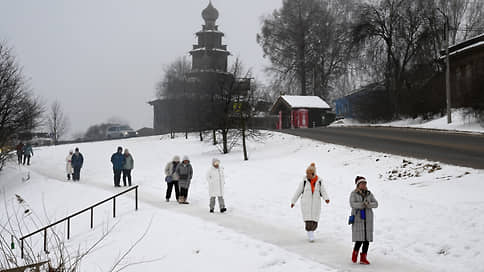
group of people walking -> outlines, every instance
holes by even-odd
[[[378,207],[378,202],[367,186],[367,180],[361,176],[356,176],[355,181],[356,188],[351,192],[349,200],[351,211],[348,223],[352,225],[352,240],[354,244],[351,260],[356,264],[360,256],[360,264],[370,264],[367,258],[369,243],[373,241],[374,222],[373,217],[373,209]],[[317,228],[321,212],[322,200],[329,205],[330,200],[322,179],[316,174],[316,165],[312,162],[306,170],[306,174],[298,186],[291,202],[291,209],[296,203],[301,198],[301,209],[307,235],[310,242],[315,242],[314,232]],[[174,156],[172,160],[166,164],[164,170],[166,186],[165,201],[169,202],[174,190],[176,199],[179,204],[188,204],[188,194],[193,174],[193,169],[189,157],[185,155],[181,161],[179,156]],[[219,159],[213,158],[206,174],[206,180],[208,184],[209,206],[209,212],[213,214],[217,198],[221,214],[226,212],[224,193],[225,180],[224,171]],[[122,174],[124,186],[132,186],[131,172],[134,167],[134,159],[128,150],[118,146],[116,153],[112,154],[111,161],[113,168],[115,187],[121,187],[120,182]],[[75,182],[80,180],[80,170],[83,164],[83,156],[76,147],[75,152],[70,151],[66,159],[66,168],[68,181],[71,177]],[[33,154],[31,148],[26,151]],[[19,155],[19,165],[22,159]],[[359,252],[362,247],[361,255]]]
[[[193,169],[188,156],[184,156],[180,163],[180,156],[174,156],[171,162],[167,163],[165,167],[165,181],[167,184],[167,188],[165,198],[167,203],[170,200],[173,188],[174,188],[175,192],[175,196],[179,204],[189,204],[188,200],[188,193],[191,182],[193,175]]]
[[[113,166],[114,180],[114,187],[121,187],[120,183],[121,177],[121,173],[123,177],[123,186],[132,186],[132,178],[131,173],[134,168],[134,158],[130,153],[128,149],[124,149],[124,154],[122,147],[118,147],[116,153],[112,154],[111,158],[111,162]]]
[[[378,203],[375,197],[367,188],[367,182],[365,178],[358,175],[355,179],[356,188],[351,192],[349,200],[351,211],[348,223],[352,225],[352,240],[355,244],[354,245],[351,261],[355,264],[358,260],[359,249],[363,246],[360,256],[360,264],[370,264],[367,258],[369,243],[373,241],[373,229],[374,224],[373,215],[373,209],[378,207]],[[330,200],[321,178],[316,175],[316,167],[313,162],[306,170],[306,175],[298,186],[291,203],[291,208],[293,208],[300,197],[301,199],[301,209],[306,231],[310,242],[314,242],[314,232],[317,228],[320,216],[322,203],[321,198],[329,205]]]
[[[23,144],[25,143],[21,142],[16,146],[16,152],[18,160],[18,164],[20,165],[21,164],[25,165],[27,162],[27,165],[30,165],[30,159],[33,155],[33,149],[31,144],[29,143]]]
[[[193,169],[188,156],[184,156],[181,163],[179,156],[174,156],[172,160],[166,164],[164,171],[165,173],[165,180],[167,184],[166,194],[165,196],[166,202],[169,202],[174,188],[177,201],[181,204],[189,204],[188,200],[188,193],[193,175]],[[209,195],[209,212],[214,213],[216,199],[218,199],[220,211],[222,213],[226,212],[224,197],[224,189],[225,181],[223,168],[220,164],[220,160],[215,158],[214,158],[207,172],[206,177],[208,183]]]
[[[79,181],[80,179],[80,172],[83,165],[84,161],[83,155],[79,152],[79,148],[76,147],[74,152],[70,149],[69,153],[66,158],[66,167],[67,179],[70,180],[72,176],[72,181]]]

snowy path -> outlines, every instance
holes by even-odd
[[[238,215],[236,210],[233,210],[229,207],[228,213],[222,215],[218,213],[212,214],[208,213],[207,208],[202,208],[198,205],[180,205],[173,201],[169,203],[164,202],[161,196],[165,192],[161,191],[156,192],[149,186],[140,186],[139,193],[140,209],[143,209],[143,204],[149,205],[176,213],[180,213],[198,218],[221,226],[232,230],[257,240],[272,244],[300,256],[325,265],[338,271],[422,271],[432,271],[433,269],[414,264],[406,263],[391,257],[372,254],[369,259],[374,265],[366,266],[350,263],[351,248],[346,241],[341,241],[329,236],[325,236],[323,231],[314,243],[308,243],[303,229],[292,229],[282,226],[278,226],[276,222],[272,223],[264,222],[244,216]],[[109,184],[101,184],[88,179],[83,179],[79,185],[86,186],[95,187],[114,194],[120,192]],[[64,179],[62,175],[54,175],[42,169],[35,168],[36,172],[42,175],[59,181]],[[125,197],[135,198],[131,194]]]

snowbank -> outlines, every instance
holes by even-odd
[[[345,119],[336,121],[329,126],[360,126],[364,125],[375,126],[382,126],[403,127],[418,128],[433,129],[453,131],[458,131],[473,132],[484,133],[484,123],[474,116],[465,116],[466,109],[452,109],[452,124],[447,124],[447,116],[439,117],[441,116],[436,116],[431,120],[425,120],[420,117],[414,119],[410,118],[387,123],[369,124],[361,123],[352,119]]]

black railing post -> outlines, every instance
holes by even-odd
[[[47,228],[45,228],[44,231],[44,251],[47,255]]]
[[[135,189],[135,210],[138,210],[138,186],[136,186]]]
[[[93,212],[94,208],[98,206],[108,202],[112,199],[113,201],[113,218],[117,217],[116,216],[116,197],[123,195],[135,189],[135,209],[138,210],[138,185],[137,185],[125,191],[124,191],[104,200],[82,210],[68,216],[38,230],[22,237],[18,239],[21,241],[21,258],[24,259],[24,239],[28,238],[35,234],[39,233],[44,232],[44,252],[48,254],[47,245],[47,230],[52,227],[65,221],[67,221],[67,239],[70,239],[70,219],[90,210],[91,221],[90,224],[92,230],[93,228]]]

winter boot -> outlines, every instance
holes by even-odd
[[[226,212],[227,209],[225,208],[221,208],[220,211],[222,213]]]
[[[166,202],[169,202],[169,198],[166,198]]]
[[[352,256],[352,262],[355,263],[357,262],[358,252],[359,251],[353,251]]]
[[[184,202],[184,197],[182,196],[180,196],[178,200],[178,203],[181,204]]]
[[[69,174],[67,174],[67,179],[70,180],[71,179],[71,175]]]
[[[307,232],[308,236],[309,242],[312,242],[310,243],[314,242],[314,231],[309,231]]]
[[[210,209],[209,213],[210,211],[210,213],[214,213],[214,209]]]
[[[360,264],[364,264],[369,265],[370,263],[367,259],[367,254],[365,253],[361,253],[360,258]]]

